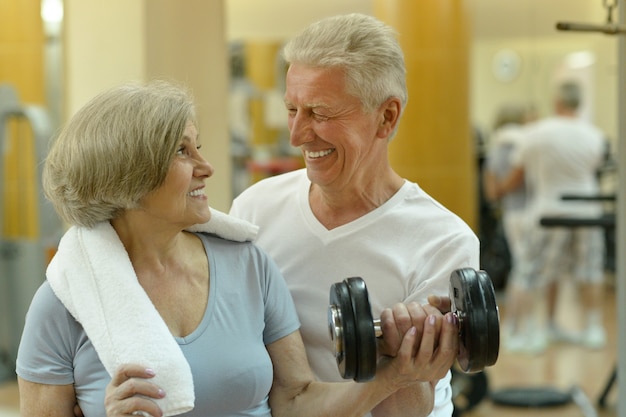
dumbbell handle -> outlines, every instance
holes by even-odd
[[[382,337],[382,331],[381,322],[380,318],[378,318],[373,320],[374,329],[375,333],[375,336],[378,338]],[[462,315],[458,314],[458,312],[453,313],[460,319],[462,319]]]
[[[381,322],[380,318],[378,318],[373,320],[374,329],[375,333],[375,336],[378,338],[382,337],[382,331]]]
[[[340,324],[341,322],[340,313],[337,306],[330,306],[329,311],[329,327],[331,339],[336,343],[336,349],[342,349],[341,342],[341,332],[344,330]],[[381,319],[376,317],[373,321],[374,332],[376,338],[380,338],[383,334],[381,324]],[[459,317],[458,312],[454,312],[460,320],[463,317]]]

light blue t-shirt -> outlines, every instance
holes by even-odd
[[[292,299],[278,268],[270,258],[252,243],[239,243],[200,233],[209,261],[210,275],[210,292],[206,310],[200,325],[188,336],[176,339],[192,370],[195,392],[195,408],[182,416],[192,417],[271,416],[268,399],[273,377],[272,364],[265,346],[296,331],[300,326]],[[17,360],[17,374],[23,379],[37,383],[59,385],[74,384],[79,404],[86,417],[104,416],[104,392],[110,378],[82,327],[69,313],[45,281],[34,297],[26,320]],[[142,320],[139,316],[129,320]]]

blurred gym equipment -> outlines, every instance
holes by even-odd
[[[15,89],[10,84],[0,84],[0,192],[2,196],[0,203],[0,280],[0,381],[15,377],[15,363],[25,315],[36,290],[45,279],[45,269],[56,248],[64,226],[49,203],[45,201],[41,187],[41,172],[52,131],[47,111],[40,106],[20,104]]]

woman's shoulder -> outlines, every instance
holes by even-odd
[[[219,255],[221,259],[236,259],[240,262],[250,259],[264,260],[269,258],[269,255],[254,242],[252,241],[240,241],[230,240],[211,233],[201,232],[193,232],[198,235],[202,241],[205,249],[207,253],[212,252]]]
[[[64,313],[69,314],[69,313],[61,301],[55,294],[49,282],[45,280],[36,291],[32,299],[31,305],[29,310],[29,314],[37,314],[43,316],[60,317],[60,314]]]

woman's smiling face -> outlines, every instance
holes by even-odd
[[[186,227],[196,224],[203,223],[210,219],[210,214],[208,200],[204,190],[205,186],[204,181],[213,174],[213,168],[202,156],[199,151],[197,128],[193,123],[188,122],[183,135],[177,147],[176,155],[161,186],[143,198],[141,204],[142,211],[157,219]]]

